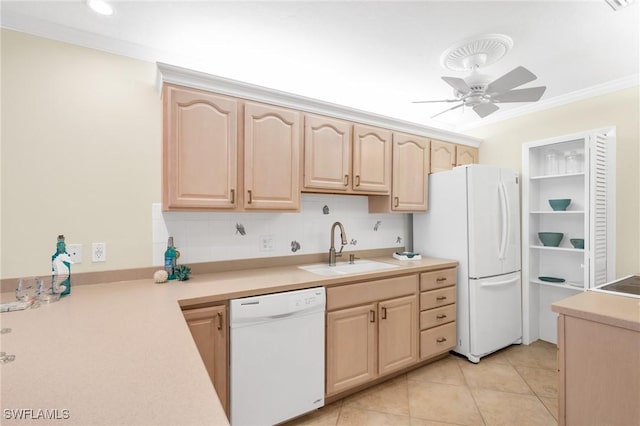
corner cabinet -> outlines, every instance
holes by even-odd
[[[229,412],[228,369],[228,326],[226,305],[184,310],[183,314],[198,350],[223,407],[228,416]]]
[[[522,197],[523,213],[522,251],[523,255],[523,341],[527,344],[538,339],[557,343],[556,314],[552,313],[550,307],[552,303],[613,279],[615,275],[615,129],[602,129],[523,144],[523,189]],[[544,246],[538,236],[538,232],[556,232],[564,234],[558,247]],[[570,204],[565,211],[553,211],[548,201],[553,199],[572,199]],[[570,239],[584,239],[584,248],[574,248]]]
[[[238,100],[198,90],[168,85],[163,88],[164,115],[163,124],[163,210],[180,209],[233,209],[236,205],[236,195],[238,188],[237,166],[238,158],[237,120]]]
[[[299,175],[301,126],[300,113],[296,111],[264,104],[246,102],[244,106],[244,208],[248,210],[258,209],[299,210],[300,198]]]

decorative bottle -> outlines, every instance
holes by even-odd
[[[167,248],[164,255],[164,267],[168,275],[168,280],[173,280],[176,278],[175,273],[176,262],[177,256],[177,252],[174,246],[173,236],[168,238]]]
[[[73,263],[71,260],[69,255],[66,250],[65,238],[64,235],[58,235],[56,247],[56,252],[51,256],[52,266],[52,290],[54,293],[58,293],[62,296],[70,294],[71,282],[70,273],[70,267]]]

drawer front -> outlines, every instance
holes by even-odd
[[[420,274],[420,290],[423,291],[431,290],[439,288],[451,286],[457,284],[457,268],[451,268],[438,271],[426,272]]]
[[[327,309],[328,311],[399,297],[418,293],[418,274],[406,276],[384,279],[370,281],[327,288]]]
[[[456,299],[456,287],[449,287],[441,289],[434,290],[421,293],[420,300],[420,309],[425,310],[443,306],[455,303]]]
[[[451,322],[456,320],[456,305],[452,304],[444,307],[427,310],[420,313],[420,329],[423,330],[434,327]]]
[[[420,332],[420,358],[425,359],[444,353],[454,348],[456,343],[456,322],[450,323]]]

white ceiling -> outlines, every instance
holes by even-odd
[[[574,1],[400,1],[378,2],[347,1],[233,2],[209,1],[111,1],[116,13],[109,17],[99,16],[87,8],[84,1],[1,1],[0,17],[4,27],[151,61],[159,61],[439,128],[461,131],[477,125],[578,98],[638,84],[640,56],[640,8],[637,3],[616,13],[602,0]],[[452,44],[474,36],[493,33],[506,34],[514,40],[514,47],[501,61],[482,69],[495,79],[521,64],[539,77],[521,88],[546,85],[548,90],[536,104],[500,104],[501,110],[481,120],[471,109],[451,111],[431,121],[428,117],[451,106],[447,104],[411,104],[413,100],[452,98],[452,90],[440,76],[465,77],[466,73],[447,70],[440,65],[440,55]]]

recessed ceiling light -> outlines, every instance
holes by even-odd
[[[607,4],[608,4],[616,11],[635,3],[636,0],[605,0]]]
[[[87,0],[87,4],[91,9],[97,13],[104,15],[111,15],[113,14],[113,10],[111,6],[109,4],[102,0]]]

